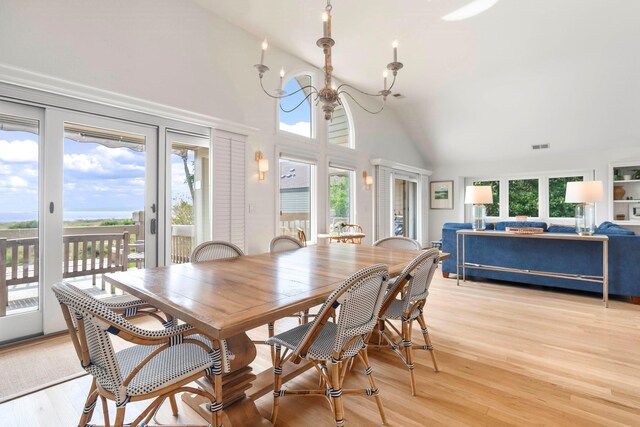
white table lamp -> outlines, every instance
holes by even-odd
[[[568,182],[566,188],[565,203],[576,203],[575,214],[575,218],[576,232],[580,235],[592,235],[595,230],[595,203],[603,200],[603,183],[600,181],[585,181],[581,182]]]
[[[473,204],[472,211],[472,226],[473,230],[484,230],[486,227],[485,215],[486,217],[486,209],[485,204],[493,204],[493,195],[491,186],[467,186],[465,193],[465,204]]]

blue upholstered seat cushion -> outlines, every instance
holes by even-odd
[[[596,229],[595,234],[612,235],[635,235],[635,233],[631,230],[626,229],[616,224],[614,224],[608,221],[605,221]]]
[[[576,233],[576,231],[575,227],[571,226],[555,225],[550,225],[547,231],[551,233]]]
[[[545,232],[547,229],[547,224],[544,222],[533,222],[525,221],[521,222],[517,221],[503,221],[496,223],[495,229],[499,231],[504,231],[506,227],[529,227],[542,228]]]
[[[472,224],[470,223],[447,223],[443,224],[443,229],[472,229]],[[494,223],[487,223],[486,225],[486,229],[488,230],[492,230],[496,227]]]

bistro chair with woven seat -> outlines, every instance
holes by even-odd
[[[273,238],[270,243],[270,253],[274,253],[303,248],[302,242],[292,237],[285,235],[281,235]],[[287,317],[293,317],[298,318],[300,323],[307,323],[309,316],[309,309],[303,311]],[[268,329],[269,337],[272,337],[274,333],[274,322],[270,322],[268,325]]]
[[[222,426],[222,404],[221,395],[222,353],[218,344],[201,335],[189,325],[174,326],[161,330],[147,330],[137,327],[96,299],[61,281],[51,287],[60,304],[74,346],[83,368],[94,377],[78,426],[89,425],[99,396],[101,400],[105,425],[110,426],[107,400],[114,401],[116,408],[115,427],[124,426],[126,405],[130,402],[154,399],[129,425],[147,425],[155,415],[164,401],[169,398],[174,416],[178,411],[175,395],[182,392],[195,393],[210,401],[211,415],[207,425]],[[204,390],[187,385],[203,376],[207,376],[213,383],[216,396]],[[111,334],[138,345],[115,352],[111,340]]]
[[[166,328],[177,325],[177,320],[170,315],[164,314],[165,318],[159,315],[159,310],[155,307],[140,299],[130,294],[123,294],[111,296],[107,298],[98,300],[105,306],[125,318],[130,318],[135,316],[144,315],[150,316],[158,321]],[[78,292],[89,296],[93,298],[88,292],[69,283],[65,282],[68,287]]]
[[[363,229],[360,225],[356,224],[347,224],[342,227],[342,232],[345,233],[354,233],[364,234]],[[362,237],[351,237],[350,236],[349,241],[354,244],[361,244],[362,240]]]
[[[421,244],[417,241],[406,237],[398,236],[393,236],[378,240],[372,244],[374,246],[383,247],[393,249],[399,249],[418,250],[422,249]]]
[[[438,373],[438,366],[423,313],[429,288],[438,263],[439,249],[430,249],[421,253],[408,264],[396,279],[394,286],[390,288],[386,295],[380,311],[380,318],[378,322],[379,339],[378,344],[384,341],[402,360],[409,369],[412,395],[416,394],[412,348],[417,348],[429,351],[434,365],[434,370]],[[412,325],[414,320],[418,321],[426,345],[417,345],[412,343]],[[401,320],[401,330],[397,329],[392,321]],[[387,326],[394,331],[390,332]]]
[[[279,252],[288,250],[299,249],[305,246],[299,240],[287,235],[281,235],[273,238],[270,243],[270,253]]]
[[[223,259],[236,257],[245,255],[239,247],[231,243],[222,241],[207,241],[197,246],[193,251],[191,255],[191,262],[199,262]]]
[[[280,398],[291,395],[306,396],[322,396],[329,400],[337,426],[344,426],[344,413],[342,395],[353,395],[374,396],[384,425],[386,422],[385,414],[366,351],[366,342],[377,321],[385,290],[388,271],[385,265],[377,264],[359,271],[343,282],[328,298],[313,321],[271,337],[266,341],[275,349],[273,407],[271,420],[274,425],[277,418]],[[300,390],[282,389],[282,369],[285,362],[298,363],[304,359],[311,363],[320,375],[320,387],[315,390]],[[356,357],[363,363],[370,387],[359,389],[343,389],[343,384],[349,363]],[[328,322],[329,318],[338,309],[338,319],[336,323]]]

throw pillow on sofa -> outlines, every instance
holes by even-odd
[[[608,235],[635,235],[635,233],[631,230],[626,229],[616,224],[614,224],[608,221],[605,221],[596,229],[595,234]]]
[[[550,225],[547,231],[551,233],[576,233],[576,231],[575,227],[571,226],[557,225]]]

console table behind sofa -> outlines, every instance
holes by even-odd
[[[588,243],[576,240],[505,239],[488,237],[468,241],[466,249],[467,262],[532,270],[602,275],[602,253],[600,245]],[[609,294],[633,297],[635,303],[640,303],[640,235],[617,235],[612,233],[607,235],[609,239],[608,248],[608,270]],[[511,272],[486,270],[467,268],[467,275],[476,277],[546,286],[581,290],[599,293],[603,290],[601,284],[585,282],[569,279],[538,276]],[[471,223],[448,223],[443,226],[442,235],[442,251],[451,253],[451,257],[441,263],[443,275],[455,274],[458,261],[456,246],[456,231],[462,229],[471,229]]]
[[[460,254],[456,268],[457,282],[459,286],[460,276],[466,281],[466,269],[498,271],[505,273],[513,273],[601,284],[604,306],[608,307],[608,237],[603,235],[585,236],[580,236],[576,234],[557,233],[519,234],[502,231],[490,231],[456,230],[456,252]],[[561,241],[579,241],[585,244],[584,250],[572,253],[563,252],[561,258],[555,258],[554,270],[539,269],[544,267],[541,262],[536,262],[535,257],[545,259],[548,252],[554,252]],[[526,252],[535,249],[530,255],[529,265],[522,267],[520,262],[516,261],[514,265],[508,265],[511,260],[500,257],[493,258],[494,248],[499,252],[505,250],[514,253],[522,250]],[[473,262],[467,255],[467,243],[471,243],[475,239],[493,239],[497,239],[486,254],[476,252]],[[597,267],[598,263],[592,259],[592,252],[586,245],[596,245],[600,248],[600,268]],[[531,248],[531,242],[522,241],[531,239],[542,240],[536,244],[537,248]],[[575,259],[584,255],[585,259]],[[484,262],[476,262],[475,258]],[[485,244],[479,241],[480,246]],[[484,259],[488,259],[488,265]],[[502,239],[507,241],[497,241]]]

